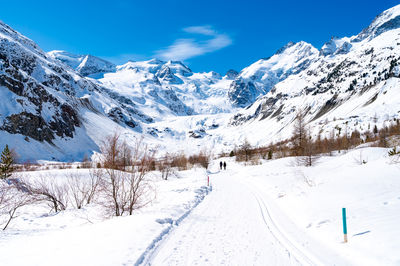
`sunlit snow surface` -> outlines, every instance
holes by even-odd
[[[387,154],[388,149],[376,148],[362,148],[336,154],[331,157],[324,156],[312,167],[297,166],[295,158],[286,158],[268,161],[261,161],[259,165],[247,166],[235,162],[233,158],[222,158],[227,164],[227,170],[219,170],[219,160],[211,162],[208,173],[198,168],[190,171],[178,172],[167,181],[161,180],[159,172],[152,172],[149,176],[157,195],[154,202],[130,216],[109,219],[105,219],[99,206],[92,204],[80,210],[69,209],[55,214],[40,205],[23,208],[0,238],[0,256],[3,265],[132,265],[141,263],[147,265],[237,265],[305,265],[398,265],[400,258],[398,251],[400,235],[400,181],[398,177],[399,166]],[[32,178],[50,175],[60,182],[70,173],[77,174],[84,178],[88,178],[88,170],[49,170],[38,172],[24,173]],[[342,207],[347,208],[348,243],[343,243]],[[210,179],[210,187],[206,188],[208,175]],[[360,159],[367,163],[361,164]]]

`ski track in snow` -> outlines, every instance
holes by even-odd
[[[324,265],[332,263],[331,259],[335,256],[335,261],[343,265],[349,264],[330,250],[325,248],[299,230],[289,221],[283,221],[286,217],[272,207],[273,203],[257,187],[258,183],[242,177],[235,176],[234,170],[226,170],[210,175],[210,181],[214,185],[213,192],[203,201],[199,201],[196,208],[189,211],[181,222],[171,226],[146,252],[137,262],[136,265]]]
[[[262,215],[265,224],[268,229],[278,242],[285,248],[289,255],[294,257],[296,261],[303,265],[320,265],[324,264],[308,252],[302,248],[300,248],[298,244],[292,240],[287,235],[282,229],[280,229],[278,225],[274,220],[268,208],[266,202],[262,198],[258,192],[257,193],[253,187],[253,194],[259,206],[261,215]]]
[[[231,171],[227,170],[210,176],[214,186],[214,193],[211,194],[193,210],[183,222],[173,230],[169,230],[148,255],[147,259],[139,260],[137,264],[152,265],[263,265],[267,264],[274,265],[318,265],[319,261],[290,241],[278,228],[274,223],[265,203],[259,195],[247,186],[231,176]]]
[[[177,220],[167,219],[159,220],[158,223],[170,223],[170,225],[161,232],[160,235],[155,238],[147,248],[143,254],[138,258],[134,265],[138,265],[147,264],[147,260],[153,256],[162,241],[171,233],[173,229],[177,226],[191,213],[194,208],[196,208],[199,203],[202,202],[206,195],[212,190],[212,186],[208,187],[204,186],[197,190],[197,195],[193,205],[181,216]],[[123,265],[130,265],[134,262],[130,261]]]

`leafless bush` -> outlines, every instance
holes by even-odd
[[[113,169],[118,169],[118,165],[121,160],[121,155],[122,145],[120,141],[120,135],[116,132],[112,135],[107,136],[100,147],[103,158],[103,160],[102,164],[104,168]]]
[[[206,169],[208,168],[210,157],[210,156],[206,154],[208,153],[203,151],[198,154],[192,155],[189,157],[188,162],[193,165],[197,165],[196,164],[200,165]]]
[[[183,170],[187,170],[188,168],[188,159],[183,153],[181,154],[175,155],[172,160],[171,165],[173,167],[179,168],[177,169],[181,171]]]
[[[3,230],[6,230],[12,219],[17,218],[17,210],[22,207],[33,203],[34,201],[30,194],[25,191],[21,191],[16,184],[16,179],[11,180],[0,181],[0,222],[3,226]]]
[[[86,169],[91,168],[91,162],[87,155],[88,154],[85,154],[80,165],[80,168]]]
[[[100,184],[100,170],[94,170],[89,172],[89,178],[82,178],[81,176],[74,174],[70,174],[67,179],[67,186],[68,190],[73,202],[74,208],[81,209],[84,205],[89,204],[92,202],[99,188]]]
[[[53,177],[48,175],[49,176],[41,176],[37,179],[33,180],[24,180],[24,185],[33,196],[35,197],[36,201],[42,201],[47,203],[50,208],[56,212],[66,209],[69,201],[69,192],[67,184],[60,182],[59,184]]]
[[[247,162],[252,159],[255,150],[248,141],[246,138],[244,142],[235,152],[236,156],[236,161],[240,161],[243,162],[243,161]]]
[[[158,169],[161,173],[161,176],[163,180],[167,180],[172,172],[172,157],[167,153],[164,158],[159,161],[158,162],[157,167],[158,165]]]
[[[129,171],[122,171],[118,169],[118,163],[123,157],[120,151],[122,145],[118,134],[114,134],[105,140],[102,149],[104,159],[103,164],[106,168],[100,172],[102,192],[104,195],[104,199],[103,203],[112,214],[116,216],[120,216],[126,213],[132,215],[133,211],[146,205],[151,201],[151,186],[145,178],[146,174],[152,169],[154,158],[154,150],[152,153],[143,142],[143,139],[137,140],[133,145],[133,149],[128,145],[132,164],[129,168]]]

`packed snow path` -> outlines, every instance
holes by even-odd
[[[244,179],[235,175],[235,170],[228,170],[209,175],[214,191],[208,195],[177,228],[175,228],[151,255],[146,264],[153,265],[295,265],[299,264],[308,265],[316,265],[323,263],[307,251],[304,247],[291,240],[279,226],[272,220],[265,200],[257,191],[256,185],[244,183]]]

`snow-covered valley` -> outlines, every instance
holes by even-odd
[[[359,148],[349,152],[321,158],[315,166],[309,167],[297,166],[293,158],[262,161],[260,165],[245,165],[235,162],[234,158],[222,158],[211,162],[208,173],[201,168],[180,172],[168,180],[161,180],[160,173],[152,172],[148,178],[152,180],[157,196],[153,203],[137,211],[133,216],[117,217],[105,219],[98,205],[90,204],[79,210],[71,208],[57,213],[49,213],[39,206],[24,209],[0,238],[0,257],[3,265],[192,265],[391,265],[398,265],[400,259],[398,251],[399,246],[400,192],[399,166],[387,155],[387,149],[377,148]],[[50,172],[55,178],[64,178],[69,172],[78,172],[84,179],[90,170],[48,170],[24,173],[33,176],[39,176]],[[343,243],[342,221],[341,212],[342,207],[347,207],[348,243]],[[227,170],[219,170],[219,160],[227,161]],[[360,153],[367,163],[359,164]],[[207,175],[210,179],[210,186],[207,186]]]
[[[306,41],[290,42],[271,55],[260,55],[260,59],[238,71],[231,69],[224,74],[213,72],[195,72],[185,62],[169,60],[126,61],[119,65],[90,54],[76,54],[59,50],[45,52],[35,43],[0,20],[0,230],[0,265],[281,265],[400,265],[400,98],[400,4],[380,14],[355,36],[333,37],[318,49]],[[228,35],[219,34],[208,26],[185,28],[186,33],[202,31],[204,36],[231,43]],[[343,211],[347,211],[347,219],[342,218]]]

